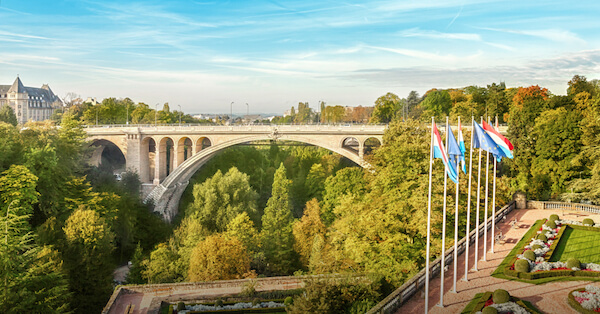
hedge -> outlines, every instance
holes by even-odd
[[[461,314],[473,314],[481,311],[484,307],[486,302],[491,298],[493,293],[488,291],[489,292],[480,293],[476,294],[469,304],[464,308]],[[510,296],[510,301],[514,302],[524,308],[530,313],[539,314],[543,313],[540,311],[528,301],[525,301],[513,296]]]
[[[586,309],[582,307],[580,303],[576,300],[575,299],[573,295],[573,292],[581,292],[587,290],[584,288],[579,288],[569,292],[568,297],[568,302],[571,307],[575,310],[580,313],[587,314],[597,314],[598,312],[591,310]]]

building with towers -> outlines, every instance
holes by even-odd
[[[11,106],[15,113],[18,123],[23,124],[29,121],[42,121],[50,118],[54,110],[63,106],[62,100],[57,96],[53,92],[47,84],[43,84],[41,88],[29,87],[25,87],[18,76],[12,85],[0,85],[0,107],[7,105]]]

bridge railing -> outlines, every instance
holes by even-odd
[[[384,313],[386,314],[395,312],[425,285],[426,268],[423,268],[422,270],[389,295],[369,311],[368,314],[377,313]],[[498,222],[502,219],[516,207],[516,202],[512,201],[501,209],[497,211],[495,217],[489,217],[487,225],[489,230],[492,225],[492,219]],[[440,256],[429,265],[430,281],[439,274],[442,266]],[[454,245],[451,248],[445,251],[445,266],[453,263],[454,253]],[[471,230],[468,238],[470,245],[474,243],[476,237],[482,236],[485,228],[481,227],[477,236],[477,230]],[[457,244],[458,256],[466,250],[467,237],[463,237]]]
[[[113,128],[136,127],[199,127],[197,126],[206,127],[237,127],[260,126],[272,127],[285,126],[295,127],[308,126],[333,127],[348,127],[359,126],[386,127],[388,124],[377,124],[355,123],[350,122],[348,123],[325,123],[303,124],[273,124],[261,123],[239,124],[231,124],[227,125],[214,123],[190,123],[150,124],[109,124],[87,125],[82,125],[83,128]]]

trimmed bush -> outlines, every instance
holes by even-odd
[[[508,292],[506,290],[502,289],[498,289],[494,291],[493,296],[493,301],[495,304],[499,304],[508,302],[510,300],[510,296]]]
[[[594,226],[594,221],[590,218],[585,218],[582,222],[584,226]]]
[[[185,306],[184,302],[179,302],[178,301],[177,306],[176,308],[178,312],[181,311],[185,310]]]
[[[548,227],[554,229],[556,228],[556,224],[555,221],[551,220],[549,220],[544,224]]]
[[[220,298],[218,298],[215,303],[215,306],[222,307],[223,305],[223,300]]]
[[[542,246],[538,244],[536,244],[532,246],[532,250],[536,251],[534,250],[538,249],[542,248]]]
[[[285,298],[284,303],[284,304],[286,307],[292,305],[293,303],[293,298],[290,296],[289,296]]]
[[[544,242],[547,242],[547,236],[546,238],[545,234],[538,234],[536,238],[537,239],[538,239]]]
[[[523,254],[525,258],[529,259],[531,261],[535,261],[536,257],[535,253],[531,250],[526,250]]]
[[[525,272],[525,273],[529,272],[529,265],[528,261],[522,259],[518,259],[514,264],[515,266],[515,270],[518,272]]]
[[[485,307],[482,311],[482,314],[497,314],[498,312],[499,311],[495,308],[490,306]]]
[[[566,263],[568,268],[572,268],[576,267],[577,268],[581,268],[581,265],[579,260],[575,258],[569,258]]]
[[[557,220],[559,220],[559,216],[555,214],[554,214],[550,215],[550,216],[548,220],[550,221],[554,221],[553,222]]]

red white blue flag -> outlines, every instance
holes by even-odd
[[[433,129],[432,131],[434,136],[433,140],[434,152],[434,158],[442,159],[447,173],[449,177],[453,182],[458,183],[458,180],[456,171],[452,165],[449,161],[448,155],[443,144],[441,136],[435,123],[433,123]]]
[[[513,149],[513,145],[507,138],[502,135],[494,128],[484,121],[483,120],[482,126],[483,128],[494,142],[496,143],[499,149],[501,149],[505,156],[512,159],[514,157],[512,153]]]

